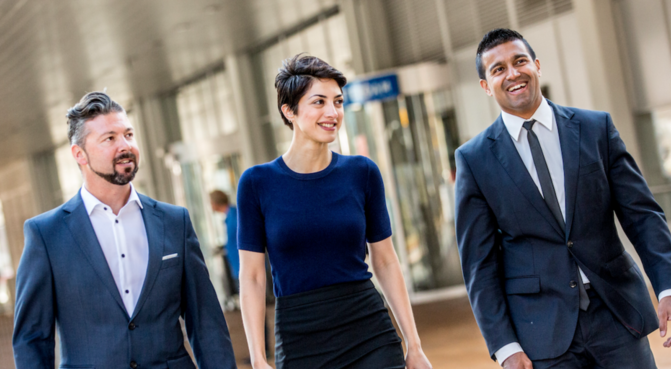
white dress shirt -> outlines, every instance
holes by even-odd
[[[559,134],[553,110],[544,97],[542,102],[532,117],[528,121],[535,118],[536,122],[531,129],[537,136],[550,173],[556,194],[564,220],[566,220],[565,189],[564,184],[564,175]],[[542,196],[543,194],[527,137],[528,133],[523,124],[526,120],[502,111],[502,119],[524,164]],[[504,346],[494,354],[501,365],[507,358],[516,353],[523,351],[519,343],[514,342]],[[667,296],[671,296],[671,289],[662,292],[659,296],[659,300]],[[583,283],[589,283],[589,279],[579,267]]]
[[[128,201],[120,210],[118,216],[114,214],[111,207],[103,203],[89,192],[84,186],[81,190],[81,196],[90,219],[94,230],[126,309],[129,316],[132,316],[143,286],[148,264],[148,239],[142,215],[142,204],[134,188],[131,183],[131,191]]]

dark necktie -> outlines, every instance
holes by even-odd
[[[541,148],[538,138],[532,129],[533,125],[537,121],[532,119],[523,123],[523,127],[528,131],[527,137],[530,147],[534,163],[542,191],[544,200],[546,204],[563,231],[565,232],[565,222],[558,202],[550,173]],[[586,311],[590,302],[587,294],[579,270],[578,274],[580,297],[580,309]]]
[[[549,209],[563,231],[565,231],[565,222],[558,202],[550,173],[540,145],[538,138],[532,129],[533,125],[537,121],[532,119],[523,123],[523,127],[528,131],[527,137],[530,147],[534,163],[542,191],[544,200]]]

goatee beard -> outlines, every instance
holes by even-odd
[[[120,155],[115,158],[113,162],[113,173],[105,173],[99,172],[92,168],[92,167],[89,163],[89,167],[93,173],[104,179],[110,183],[116,185],[125,185],[131,182],[134,178],[139,168],[137,161],[136,155],[132,153],[128,152]],[[117,172],[115,165],[118,161],[129,159],[134,163],[134,167],[131,171],[131,168],[126,168],[125,172]]]

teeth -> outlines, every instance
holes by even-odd
[[[331,128],[335,127],[336,124],[332,123],[332,124],[321,123],[323,124],[319,124],[322,126],[327,128]]]
[[[512,87],[507,90],[511,92],[524,87],[528,84],[525,83],[521,83],[523,84],[519,84]]]

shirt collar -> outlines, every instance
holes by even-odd
[[[553,127],[554,114],[552,109],[544,97],[540,105],[530,119],[534,119],[550,131],[552,131]],[[509,133],[516,141],[520,141],[520,135],[523,124],[526,120],[522,118],[502,111],[501,113],[503,122]]]
[[[87,190],[85,186],[81,186],[81,196],[88,214],[90,216],[93,210],[98,206],[109,206],[103,203]],[[131,192],[128,200],[125,206],[130,203],[135,202],[142,210],[143,206],[136,191],[131,182]]]

